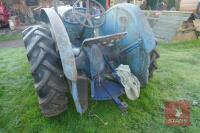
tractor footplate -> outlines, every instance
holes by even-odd
[[[113,100],[113,101],[118,107],[122,112],[126,112],[127,108],[128,107],[126,103],[122,102],[119,98],[123,93],[124,95],[124,88],[121,84],[111,81],[107,80],[103,80],[99,81],[94,79],[94,80],[91,81],[91,94],[93,99],[96,100]]]
[[[112,81],[106,80],[102,80],[100,81],[96,80],[92,80],[91,83],[91,94],[93,99],[96,100],[112,100],[114,96],[115,97],[118,97],[122,95],[123,93],[124,95],[124,87],[120,84]]]

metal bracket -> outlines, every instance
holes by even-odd
[[[112,99],[113,101],[122,112],[126,112],[128,107],[128,105],[124,102],[123,102],[118,98],[120,97],[114,96],[113,95],[110,91],[109,89],[111,88],[106,88],[102,83],[102,87],[106,92]]]

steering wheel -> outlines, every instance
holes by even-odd
[[[82,0],[78,0],[74,3],[73,7],[72,12],[79,23],[84,26],[90,28],[95,28],[99,27],[104,23],[105,19],[105,10],[103,6],[99,3],[94,0],[85,0],[85,5],[82,6],[84,7],[80,7],[81,3],[82,5]]]

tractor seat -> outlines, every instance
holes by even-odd
[[[102,45],[107,46],[114,43],[114,42],[119,41],[124,38],[125,35],[126,37],[127,33],[128,32],[122,32],[120,33],[113,34],[109,35],[103,36],[92,38],[85,39],[82,44],[81,47],[89,47],[95,44],[98,45]]]
[[[96,44],[97,45],[110,46],[110,45],[115,43],[113,42],[119,41],[124,38],[125,35],[126,37],[127,33],[128,32],[120,32],[122,33],[118,33],[109,35],[103,36],[92,38],[85,39],[82,44],[80,48],[79,47],[75,47],[73,48],[73,52],[75,57],[79,56],[81,51],[83,48],[84,47],[91,47],[91,46]]]

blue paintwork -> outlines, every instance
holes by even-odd
[[[91,97],[95,100],[107,100],[112,99],[120,109],[124,110],[127,107],[122,103],[119,98],[124,93],[124,89],[120,82],[120,77],[116,74],[115,69],[117,67],[121,64],[126,64],[130,67],[133,74],[137,76],[143,86],[148,83],[149,74],[150,54],[153,49],[155,49],[156,45],[155,39],[151,29],[142,11],[138,7],[131,4],[127,4],[123,3],[112,7],[106,13],[106,19],[104,24],[97,30],[99,35],[103,36],[123,32],[127,32],[126,37],[121,40],[112,42],[115,45],[111,46],[95,44],[91,46],[82,47],[80,54],[76,55],[75,60],[76,67],[71,66],[72,69],[76,68],[78,73],[77,78],[79,78],[78,74],[79,75],[85,75],[91,82]],[[65,41],[62,43],[57,43],[63,65],[64,72],[70,72],[69,66],[68,69],[63,61],[65,57],[68,53],[68,51],[72,51],[73,48],[79,49],[86,38],[94,38],[94,29],[84,27],[80,24],[68,23],[62,18],[64,25],[68,34],[67,38],[69,37],[70,41]],[[84,105],[79,101],[82,101],[81,97],[82,97],[78,90],[84,88],[77,88],[76,80],[72,80],[68,78],[72,84],[71,92],[74,100],[77,111],[82,114],[85,110]],[[67,48],[67,50],[63,50],[62,48],[66,49],[66,42],[72,44],[72,48]],[[106,74],[112,77],[112,81],[105,78],[105,74]],[[61,38],[61,40],[66,37],[61,34],[56,36]],[[104,40],[102,40],[101,44],[105,44]],[[55,41],[60,42],[60,39]],[[58,34],[59,32],[52,34]],[[69,77],[67,74],[66,77]]]
[[[107,35],[120,32],[127,32],[127,36],[123,39],[120,41],[116,43],[116,47],[120,49],[120,51],[125,51],[117,54],[122,56],[121,59],[120,63],[126,64],[130,66],[132,73],[133,73],[137,76],[140,81],[142,85],[146,85],[148,82],[149,73],[148,69],[150,64],[150,52],[156,47],[156,43],[154,35],[152,31],[146,18],[143,13],[139,8],[139,7],[132,4],[122,3],[124,4],[120,4],[116,5],[109,9],[106,13],[106,20],[104,24],[100,29],[100,35]]]
[[[126,37],[117,43],[121,46],[126,46],[137,41],[139,39],[137,38],[142,38],[143,42],[143,46],[145,50],[145,52],[150,53],[156,47],[155,38],[151,28],[145,16],[138,6],[132,4],[122,3],[124,4],[119,4],[114,6],[107,11],[106,14],[106,20],[103,26],[101,27],[100,28],[100,35],[107,35],[122,32],[126,32],[128,33]]]

